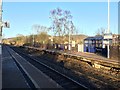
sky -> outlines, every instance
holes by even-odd
[[[109,0],[2,0],[5,2],[107,2]],[[118,2],[120,0],[110,0],[110,2]]]
[[[37,24],[49,27],[52,25],[50,18],[49,20],[50,12],[50,11],[57,8],[61,8],[63,10],[69,10],[71,13],[73,17],[73,22],[76,27],[78,30],[78,34],[84,34],[90,36],[94,36],[97,30],[102,27],[106,29],[107,29],[107,2],[3,2],[3,21],[9,21],[10,23],[10,28],[4,28],[3,31],[3,37],[6,38],[14,37],[18,34],[29,35],[33,33],[32,26],[32,25]],[[110,5],[110,29],[112,33],[118,33],[118,3],[116,2],[111,2]],[[52,32],[50,32],[48,33],[52,35]]]

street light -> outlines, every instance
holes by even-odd
[[[108,0],[108,34],[110,34],[110,0]],[[108,51],[107,55],[108,53],[107,57],[110,58],[109,54],[110,52],[110,44],[109,46],[110,42],[109,43],[110,40],[108,38],[108,44],[107,47]]]
[[[70,36],[72,29],[71,31],[72,27],[71,29],[72,23],[72,21],[70,21],[69,26],[70,26],[69,29],[68,34],[69,32],[69,41],[68,50],[71,50],[71,44],[70,46],[71,39],[70,41]]]
[[[2,43],[2,26],[3,28],[2,23],[2,0],[0,2],[0,43]]]
[[[71,50],[70,43],[70,29],[69,31],[69,43],[68,50]]]
[[[107,31],[104,36],[104,40],[103,45],[104,47],[106,43],[107,45],[107,58],[110,58],[110,46],[111,42],[110,42],[112,39],[112,33],[110,33],[110,0],[108,0],[108,26]],[[106,40],[107,40],[107,41],[106,42]]]
[[[33,24],[32,29],[32,46],[34,47],[35,40],[34,31],[35,26]]]
[[[2,0],[0,0],[0,43],[2,43]],[[0,89],[2,89],[2,58],[1,60],[2,52],[2,48],[0,44]]]

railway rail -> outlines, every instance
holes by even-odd
[[[19,54],[18,53],[17,51],[17,55],[19,55],[21,56],[19,57],[24,57],[24,59],[30,63],[38,69],[47,75],[59,84],[62,88],[67,89],[80,88],[86,90],[88,89],[85,85],[81,84],[80,83],[65,75],[60,72],[59,72],[52,68],[48,66],[41,62],[39,62],[36,60],[21,52],[21,54],[19,51]],[[26,71],[25,73],[23,69],[20,64],[21,63],[16,62],[16,61],[13,55],[12,56],[11,54],[12,58],[14,58],[15,62],[19,68],[22,73],[24,74],[25,78],[27,78],[28,81],[30,86],[32,87],[30,88],[35,88],[35,86],[31,79],[27,76]],[[10,49],[8,47],[7,45],[7,49]],[[8,50],[10,54],[12,53]]]
[[[83,53],[73,54],[75,53],[64,53],[63,51],[49,50],[42,50],[38,48],[30,47],[23,47],[25,48],[29,51],[33,51],[31,50],[36,51],[41,51],[41,52],[50,54],[54,56],[57,56],[59,58],[66,59],[68,58],[77,60],[83,62],[87,63],[92,66],[92,67],[97,69],[100,70],[100,69],[106,72],[102,72],[108,74],[109,76],[109,74],[117,78],[119,78],[120,70],[120,64],[119,64],[120,62],[116,60],[113,60],[109,59],[99,56],[93,54]]]
[[[104,80],[102,81],[102,80],[99,80],[98,79],[90,76],[87,77],[93,80],[94,84],[99,84],[102,85],[100,87],[102,86],[106,88],[114,88],[109,84],[108,83],[104,82]],[[39,59],[41,58],[36,58],[35,56],[34,59],[35,61],[44,63],[45,65],[48,65],[48,62],[44,62],[46,59],[45,57],[44,60],[40,61]],[[23,53],[24,51],[20,52],[20,50],[16,51],[24,55],[25,53]],[[51,66],[53,66],[53,64],[49,65],[50,68],[51,68]],[[79,74],[80,74],[84,76],[85,75],[79,72]],[[62,72],[62,70],[64,71],[64,69],[61,70],[60,72]],[[43,59],[42,57],[41,59]],[[58,72],[59,70],[57,70]],[[29,57],[30,57],[30,54]],[[31,58],[33,59],[32,57]],[[88,87],[91,88],[91,87]],[[118,82],[119,83],[119,81]],[[99,85],[98,86],[99,87]],[[27,56],[28,57],[28,56]],[[43,62],[42,62],[43,61]],[[56,69],[55,69],[56,70]],[[49,74],[48,75],[49,75]],[[85,79],[84,79],[85,80]],[[79,81],[78,81],[79,82]],[[92,87],[93,88],[93,87]]]
[[[33,49],[38,50],[44,51],[52,54],[57,54],[65,56],[63,57],[68,57],[77,59],[90,63],[94,66],[96,66],[93,64],[98,64],[102,66],[109,67],[113,68],[114,69],[120,70],[120,63],[119,65],[120,61],[116,60],[113,60],[102,57],[91,53],[84,53],[76,54],[70,53],[72,52],[66,53],[61,51],[51,50],[46,50],[33,47],[25,46],[25,48]]]

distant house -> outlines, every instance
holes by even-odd
[[[114,45],[118,45],[119,44],[120,46],[120,34],[113,34],[112,39],[112,44]]]

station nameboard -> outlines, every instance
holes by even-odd
[[[104,39],[112,39],[112,34],[105,34],[104,37]]]

